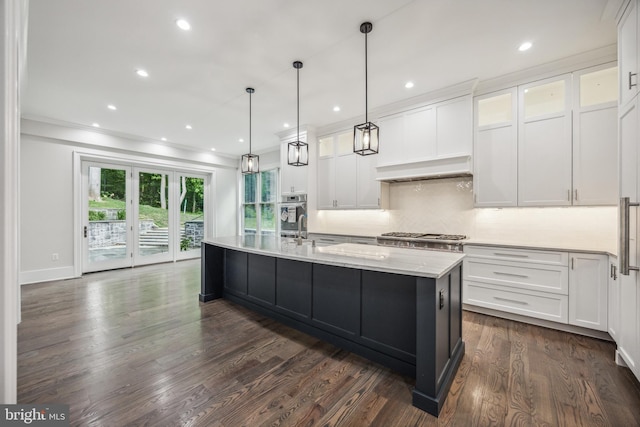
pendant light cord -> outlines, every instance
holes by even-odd
[[[251,104],[252,106],[251,102],[252,94],[253,93],[249,92],[250,97],[249,114],[250,121],[249,138],[249,144],[250,148],[249,150],[249,154],[251,154],[251,140],[252,142],[251,133],[251,126],[252,122],[251,109],[252,111]]]
[[[300,97],[299,92],[299,68],[297,68],[297,137],[298,143],[300,140],[299,122],[300,124],[299,116],[300,118],[299,109],[299,101]]]
[[[365,123],[368,123],[368,48],[367,41],[368,33],[365,33]]]

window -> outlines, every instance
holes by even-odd
[[[243,234],[276,234],[277,228],[276,206],[278,169],[271,169],[269,170],[264,170],[256,174],[243,175],[243,199],[242,204],[243,220]]]

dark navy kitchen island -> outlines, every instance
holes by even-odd
[[[200,300],[206,302],[218,298],[228,299],[288,325],[414,378],[413,405],[435,416],[439,414],[464,353],[462,337],[462,253],[418,250],[351,244],[318,247],[282,244],[279,238],[260,236],[236,236],[202,241],[202,276]]]

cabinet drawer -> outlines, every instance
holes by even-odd
[[[548,294],[541,292],[522,292],[512,291],[490,285],[468,281],[464,281],[463,303],[488,308],[521,315],[563,323],[568,323],[568,297],[564,295],[552,294]]]
[[[464,252],[470,256],[482,258],[488,258],[498,260],[505,260],[521,262],[538,263],[563,266],[568,266],[568,252],[546,251],[538,250],[518,249],[499,247],[480,246],[464,245]]]
[[[506,261],[497,263],[490,260],[472,257],[466,257],[463,262],[464,279],[512,288],[556,293],[557,294],[568,295],[568,267],[542,264],[534,264]]]

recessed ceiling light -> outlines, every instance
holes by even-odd
[[[216,151],[216,149],[215,148],[211,148],[211,151]]]
[[[97,123],[92,123],[92,126],[98,128],[101,126]]]
[[[148,77],[149,75],[147,71],[143,69],[137,69],[136,72],[137,75],[141,77]]]
[[[181,29],[185,31],[187,31],[191,29],[191,26],[189,22],[183,19],[180,19],[176,20],[176,25]]]
[[[166,137],[162,137],[161,140],[166,142],[167,140],[167,138]]]
[[[339,112],[341,110],[340,107],[341,106],[334,106],[333,109],[334,112]]]
[[[244,141],[244,139],[243,138],[239,138],[238,142],[243,143]]]
[[[192,126],[188,124],[184,127],[188,130],[192,130]]]
[[[409,81],[405,83],[405,88],[409,89],[414,87],[414,83],[411,81]]]
[[[287,123],[285,123],[282,125],[286,128],[289,128],[291,126]]]
[[[112,104],[110,104],[106,107],[109,109],[114,111],[117,110],[116,106]]]
[[[518,49],[520,51],[525,51],[531,48],[532,47],[532,43],[530,42],[525,42],[521,44]]]

